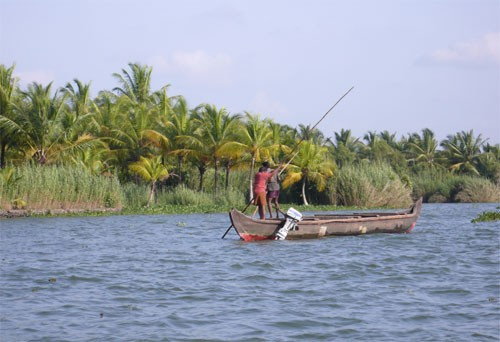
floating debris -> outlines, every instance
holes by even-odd
[[[472,220],[471,219],[471,223],[488,222],[492,222],[500,220],[500,211],[484,211],[484,212],[479,215],[479,216]]]

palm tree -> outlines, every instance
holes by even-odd
[[[239,141],[234,143],[238,149],[249,155],[250,159],[249,184],[249,199],[253,199],[253,181],[255,170],[255,163],[258,161],[262,161],[270,158],[272,147],[272,140],[271,140],[273,132],[271,128],[269,120],[261,120],[259,114],[253,115],[249,112],[245,112],[245,118],[241,126]]]
[[[63,113],[65,96],[59,96],[57,92],[51,97],[51,83],[45,87],[35,82],[29,85],[27,92],[22,92],[23,102],[18,106],[15,116],[5,125],[21,139],[26,146],[23,151],[28,158],[35,158],[41,164],[48,162],[53,162],[57,160],[59,153],[64,149],[63,140],[63,131],[61,125],[61,120]]]
[[[347,129],[348,130],[342,129],[341,129],[340,133],[335,132],[335,139],[338,146],[340,144],[345,146],[351,151],[356,151],[359,146],[360,141],[359,138],[355,138],[352,134],[351,130]]]
[[[295,145],[300,139],[299,133],[297,129],[292,127],[288,125],[279,125],[279,131],[280,137],[279,141],[280,141],[282,145],[289,146],[295,146]]]
[[[120,107],[116,103],[116,95],[108,91],[101,91],[92,103],[93,111],[92,121],[90,125],[91,133],[101,137],[112,137],[112,130],[119,125],[123,114],[120,111]]]
[[[194,137],[188,140],[191,147],[192,153],[188,156],[194,166],[195,165],[199,172],[199,182],[198,191],[203,193],[204,176],[213,157],[210,149],[208,145],[203,144],[203,142],[196,137]]]
[[[5,168],[5,155],[8,147],[15,138],[16,126],[12,120],[14,116],[14,99],[17,89],[16,80],[13,76],[15,65],[13,65],[9,68],[7,68],[2,64],[0,64],[0,168]]]
[[[378,140],[380,138],[376,131],[369,131],[364,135],[363,140],[365,140],[367,146],[372,147]]]
[[[131,72],[122,69],[122,74],[112,74],[118,80],[121,86],[113,89],[118,95],[108,94],[100,94],[99,106],[104,105],[101,112],[97,115],[99,119],[105,119],[107,123],[99,125],[103,133],[107,132],[106,139],[111,149],[116,155],[123,171],[126,167],[130,162],[138,161],[140,156],[151,155],[158,147],[164,155],[170,143],[168,138],[161,132],[162,122],[160,121],[164,103],[160,101],[160,105],[154,102],[155,97],[150,94],[150,79],[152,68],[138,64],[129,63]]]
[[[438,149],[437,151],[439,145],[433,131],[427,128],[422,130],[422,134],[421,136],[417,133],[412,134],[408,140],[408,144],[410,152],[413,156],[413,160],[417,163],[424,165],[424,168],[431,168],[437,166],[438,156],[437,158]]]
[[[468,132],[463,131],[453,135],[448,135],[446,139],[441,144],[447,154],[451,164],[448,168],[453,172],[472,173],[479,175],[477,167],[477,160],[481,152],[481,147],[486,141],[482,139],[481,134],[475,137],[472,129]]]
[[[207,145],[209,154],[212,156],[212,161],[214,168],[214,194],[217,195],[218,189],[218,171],[219,161],[224,157],[224,153],[228,147],[225,144],[235,141],[231,139],[235,136],[234,129],[240,117],[239,115],[230,116],[224,107],[219,110],[213,105],[205,104],[197,108],[194,119],[196,120],[199,126],[198,139],[198,144]]]
[[[365,142],[362,147],[360,151],[360,155],[364,158],[371,160],[375,159],[374,158],[373,154],[373,150],[377,144],[380,140],[380,138],[376,131],[369,131],[362,137]]]
[[[157,186],[157,182],[164,180],[169,177],[169,173],[167,169],[163,164],[160,156],[150,159],[141,156],[139,161],[130,164],[129,167],[130,170],[138,175],[143,179],[148,182],[150,182],[150,191],[147,204],[147,207],[149,207],[156,193]]]
[[[359,151],[362,144],[358,138],[353,137],[351,130],[347,129],[341,129],[340,133],[334,131],[335,137],[335,144],[329,138],[328,141],[333,151],[332,152],[339,167],[343,165],[348,164],[354,161]]]
[[[315,144],[322,145],[325,143],[325,139],[323,134],[321,131],[316,128],[311,128],[310,125],[304,126],[306,125],[301,124],[300,123],[298,127],[297,138],[300,140],[308,140],[314,142]]]
[[[169,97],[167,94],[167,90],[170,85],[166,85],[159,90],[153,93],[152,99],[153,108],[150,115],[154,116],[152,131],[151,129],[149,135],[153,143],[158,149],[163,158],[164,162],[168,155],[171,153],[175,136],[171,136],[169,128],[171,124],[171,119],[174,114],[172,102],[178,97]]]
[[[90,83],[85,84],[77,79],[74,79],[75,86],[69,82],[64,88],[61,88],[61,92],[66,95],[67,105],[61,117],[62,140],[65,146],[62,151],[62,155],[68,155],[70,159],[74,159],[73,154],[88,148],[95,149],[98,144],[101,149],[102,143],[97,141],[96,137],[91,134],[92,126],[94,119],[94,114],[91,110],[95,107],[90,96]]]
[[[389,133],[389,131],[385,130],[379,133],[379,135],[380,139],[384,141],[391,147],[397,150],[400,150],[400,146],[398,143],[396,139],[396,133]]]
[[[485,177],[490,179],[497,184],[500,185],[500,144],[492,145],[488,143],[483,146],[483,152],[478,158],[477,168],[481,176]]]
[[[119,96],[124,96],[130,100],[134,104],[142,103],[150,101],[150,88],[152,68],[148,66],[144,66],[137,63],[128,63],[131,73],[124,69],[122,69],[122,74],[114,73],[113,76],[118,80],[122,87],[115,87],[113,90],[117,92]]]
[[[295,146],[295,140],[293,139],[287,140],[287,135],[289,132],[289,127],[273,122],[271,119],[269,122],[269,127],[272,133],[271,136],[271,160],[275,161],[275,163],[279,161],[284,161],[284,158],[290,153],[292,149],[290,146]]]
[[[110,152],[108,146],[101,140],[94,140],[96,144],[93,144],[92,148],[88,148],[75,151],[76,152],[71,155],[69,160],[72,164],[87,170],[92,174],[97,175],[112,175],[113,171],[113,165],[115,161],[114,156]]]
[[[180,96],[176,100],[175,104],[172,108],[170,120],[169,120],[164,123],[167,133],[172,145],[169,153],[177,157],[177,173],[179,177],[179,182],[182,182],[183,164],[185,160],[189,155],[194,153],[189,144],[190,139],[195,135],[196,128],[192,118],[186,101],[184,97]]]
[[[81,117],[89,114],[92,103],[92,100],[90,94],[90,83],[84,84],[79,79],[74,79],[73,81],[75,85],[74,87],[72,83],[67,83],[65,87],[61,89],[62,92],[68,94],[68,102],[70,103],[71,111],[74,112],[77,117]]]
[[[289,165],[288,173],[283,182],[283,187],[285,188],[302,180],[302,196],[304,205],[308,205],[306,194],[306,185],[310,182],[315,183],[319,192],[323,191],[326,185],[328,178],[333,176],[336,168],[335,163],[328,159],[328,147],[317,145],[310,141],[303,141],[299,148],[297,156],[293,159],[293,163]]]
[[[125,165],[119,158],[123,153],[121,148],[125,145],[117,137],[116,130],[120,131],[119,127],[123,120],[124,116],[119,105],[116,104],[117,99],[116,95],[108,91],[101,91],[91,104],[92,104],[92,114],[91,121],[89,124],[89,133],[96,137],[100,141],[105,143],[107,152],[106,154],[106,160],[112,163],[111,168],[116,166]]]

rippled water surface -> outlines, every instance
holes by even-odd
[[[241,242],[232,231],[224,240],[220,239],[229,224],[228,214],[57,218],[31,218],[0,220],[1,273],[0,286],[0,341],[346,341],[500,341],[500,228],[498,223],[469,223],[482,211],[495,209],[498,204],[424,204],[422,215],[413,233],[397,235],[384,234],[295,241]]]

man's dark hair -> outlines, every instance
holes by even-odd
[[[263,162],[262,165],[263,167],[267,168],[271,167],[270,166],[269,162],[265,161],[267,162]]]

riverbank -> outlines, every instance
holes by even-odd
[[[233,207],[241,209],[247,206],[247,173],[234,171],[232,175],[233,185],[215,194],[209,186],[203,191],[199,191],[185,185],[163,187],[158,190],[153,204],[147,208],[150,188],[146,185],[133,182],[120,183],[117,175],[96,175],[77,167],[43,166],[26,166],[4,170],[0,175],[0,218],[35,216],[66,216],[136,215],[210,213],[226,213]],[[391,209],[410,207],[413,198],[423,197],[425,203],[438,202],[469,202],[480,203],[489,202],[498,203],[500,199],[500,186],[485,179],[451,175],[448,180],[439,179],[434,188],[428,181],[436,177],[416,177],[411,181],[403,184],[396,174],[386,166],[374,166],[355,169],[344,168],[340,176],[320,195],[316,193],[311,201],[318,204],[306,206],[290,203],[303,200],[293,189],[283,189],[280,193],[281,210],[285,211],[291,206],[300,211],[317,211],[384,208]],[[254,209],[251,205],[246,213],[250,214]],[[350,207],[338,206],[342,204]]]
[[[43,216],[59,216],[76,215],[80,216],[89,215],[114,214],[120,213],[123,210],[119,208],[98,208],[94,209],[32,209],[20,209],[0,210],[0,218],[16,218],[20,217]]]
[[[86,208],[80,208],[64,209],[60,208],[44,209],[16,209],[0,210],[0,219],[37,216],[41,217],[60,216],[93,216],[116,215],[160,215],[189,214],[202,214],[225,213],[229,211],[230,207],[223,205],[166,205],[166,206],[135,208],[96,208],[92,209]],[[314,205],[280,204],[281,211],[286,212],[288,208],[292,207],[300,211],[325,211],[348,210],[357,210],[370,209],[365,207],[347,207],[331,205]],[[251,215],[255,207],[250,205],[245,213]]]

